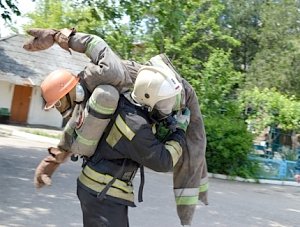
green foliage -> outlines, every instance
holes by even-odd
[[[250,90],[246,90],[242,91],[239,97],[239,101],[242,109],[246,111],[247,122],[255,133],[259,133],[268,126],[277,126],[284,130],[300,130],[300,102],[293,97],[282,94],[274,89],[270,89],[266,88],[262,90],[256,87]]]
[[[123,13],[124,9],[120,8],[116,2],[112,1],[104,1],[98,2],[63,0],[39,0],[35,11],[26,15],[31,19],[31,23],[27,24],[24,28],[25,30],[32,27],[47,28],[55,28],[57,29],[74,27],[80,32],[98,35],[107,41],[110,46],[123,58],[132,58],[134,39],[135,38],[133,28],[136,24],[128,22],[129,23],[122,22]]]
[[[215,173],[219,173],[234,176],[246,177],[246,178],[255,176],[257,170],[257,166],[247,158],[251,150],[253,145],[252,140],[252,134],[247,131],[245,123],[241,120],[228,117],[223,117],[217,116],[213,116],[204,118],[204,121],[207,134],[207,144],[206,155],[208,167],[209,172]]]
[[[226,114],[229,115],[235,116],[239,115],[236,99],[236,89],[238,88],[242,78],[242,74],[234,70],[232,62],[230,60],[230,52],[226,52],[221,49],[215,49],[212,53],[206,63],[204,63],[204,68],[201,72],[202,76],[201,81],[192,81],[193,86],[195,87],[199,97],[201,98],[201,103],[203,111],[206,115],[216,114],[222,112],[226,111]]]
[[[173,59],[174,63],[185,78],[189,80],[192,84],[201,79],[201,75],[200,70],[204,69],[204,64],[209,58],[211,53],[216,49],[223,49],[224,43],[229,44],[226,46],[231,46],[238,45],[238,41],[227,35],[222,32],[220,26],[218,25],[218,21],[224,8],[219,0],[211,1],[202,0],[204,1],[191,1],[185,12],[186,20],[182,24],[180,37],[176,42],[168,36],[164,37],[165,45],[165,49],[168,55]]]
[[[147,60],[154,55],[159,53],[166,52],[171,58],[180,71],[184,75],[189,79],[200,79],[199,69],[203,68],[203,63],[207,60],[212,50],[216,48],[221,48],[223,44],[228,43],[227,47],[239,43],[229,36],[222,34],[220,27],[217,23],[223,9],[222,4],[217,0],[210,1],[208,0],[196,1],[162,0],[130,1],[126,0],[116,1],[99,1],[79,0],[75,1],[67,0],[39,0],[38,5],[38,9],[33,13],[28,15],[33,21],[26,27],[50,27],[55,28],[72,27],[76,27],[78,31],[99,35],[107,41],[111,46],[115,50],[124,58],[133,58],[142,62]],[[184,55],[181,50],[185,50]]]
[[[11,0],[0,0],[1,17],[6,21],[11,21],[11,15],[15,14],[16,15],[18,16],[21,15],[21,14],[17,6],[16,5],[17,1]]]
[[[25,29],[34,27],[41,28],[54,28],[58,29],[63,28],[70,28],[75,27],[78,31],[83,31],[94,34],[97,33],[101,33],[101,29],[95,29],[101,27],[99,21],[93,19],[93,9],[87,6],[78,8],[72,8],[72,1],[68,0],[39,0],[35,11],[27,15],[31,20],[31,22],[25,26]]]
[[[267,1],[266,3],[262,3],[262,8],[260,18],[261,22],[260,33],[258,34],[259,50],[249,68],[249,72],[247,76],[247,87],[249,88],[254,85],[260,88],[274,88],[286,94],[295,95],[299,98],[300,96],[300,75],[299,71],[300,53],[300,44],[299,40],[300,28],[299,22],[300,18],[299,10],[300,6],[300,1],[286,0],[284,1]]]
[[[258,35],[260,34],[261,21],[260,17],[262,9],[263,1],[259,0],[223,0],[223,2],[225,9],[221,18],[219,22],[221,25],[224,32],[229,35],[240,41],[240,45],[232,48],[233,59],[235,67],[235,69],[245,72],[251,63],[259,49]]]
[[[280,150],[280,155],[282,156],[283,160],[297,161],[297,152],[295,149],[291,149],[289,146],[282,146]]]

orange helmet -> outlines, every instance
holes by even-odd
[[[58,101],[73,89],[77,84],[79,80],[79,78],[74,75],[70,72],[64,69],[59,69],[50,73],[44,80],[41,85],[42,96],[46,102],[44,109],[47,110],[53,107],[57,101]]]

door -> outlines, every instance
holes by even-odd
[[[32,87],[25,86],[15,85],[14,89],[14,93],[12,102],[11,111],[10,121],[12,122],[25,124],[27,121],[28,114],[32,91]]]

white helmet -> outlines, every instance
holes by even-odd
[[[151,66],[143,66],[138,72],[133,91],[131,95],[134,101],[135,101],[142,106],[146,106],[149,112],[153,110],[158,102],[162,103],[171,104],[172,106],[166,108],[171,110],[175,103],[175,99],[176,95],[181,94],[182,86],[173,74],[163,68]],[[173,102],[167,102],[166,98]],[[166,100],[163,102],[159,101]]]

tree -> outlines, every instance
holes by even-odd
[[[78,31],[98,35],[107,41],[111,47],[123,57],[126,58],[131,58],[134,40],[133,37],[134,37],[131,23],[127,24],[122,21],[123,9],[113,1],[85,1],[77,0],[79,1],[63,0],[38,0],[38,7],[34,12],[27,15],[31,20],[32,22],[26,25],[24,29],[27,29],[31,27],[52,28],[56,28],[58,29],[67,27],[68,28],[75,27]]]
[[[26,15],[31,19],[31,22],[25,26],[25,29],[30,27],[51,28],[56,28],[75,27],[81,31],[81,30],[92,33],[101,33],[101,22],[97,21],[93,18],[93,8],[86,6],[78,8],[73,8],[72,1],[66,0],[39,0],[35,11]],[[99,28],[96,30],[97,26]]]
[[[246,115],[246,119],[247,123],[251,126],[252,131],[257,134],[261,132],[268,126],[277,126],[284,130],[300,130],[300,102],[295,99],[295,97],[282,94],[274,89],[267,89],[269,88],[261,89],[256,87],[250,90],[246,90],[242,91],[239,97],[239,101],[242,109],[244,109]]]
[[[189,1],[189,3],[184,10],[184,16],[185,20],[180,24],[179,30],[180,32],[177,40],[175,43],[173,38],[166,34],[163,40],[165,52],[169,55],[183,76],[197,88],[201,80],[201,71],[204,67],[204,63],[207,62],[211,54],[217,49],[228,51],[230,46],[234,46],[239,44],[238,41],[222,32],[218,23],[219,18],[224,8],[222,4],[217,0],[210,1],[206,0],[200,1]]]
[[[193,83],[198,95],[201,99],[201,104],[203,111],[206,115],[214,115],[223,114],[229,115],[234,118],[235,117],[239,117],[240,115],[236,100],[236,89],[238,88],[242,78],[242,74],[234,70],[233,64],[230,60],[230,52],[226,52],[220,49],[217,49],[212,52],[207,62],[204,63],[204,68],[201,72],[201,81],[197,83],[195,82]]]
[[[246,80],[249,88],[256,86],[260,88],[275,88],[279,91],[286,94],[295,95],[300,99],[300,74],[299,70],[300,54],[300,43],[298,38],[300,31],[300,17],[299,13],[300,5],[300,1],[288,0],[280,1],[266,1],[263,5],[261,17],[261,24],[260,33],[258,37],[259,46],[260,50],[256,55],[249,69]]]
[[[204,121],[207,134],[207,144],[206,155],[208,167],[209,171],[213,173],[219,173],[234,176],[239,176],[247,178],[255,178],[258,168],[253,162],[249,160],[248,156],[252,150],[253,142],[253,135],[247,131],[245,122],[240,119],[233,119],[228,116],[212,116],[214,117],[204,118]]]
[[[0,0],[1,17],[6,21],[11,21],[11,16],[13,15],[17,15],[17,16],[21,15],[21,14],[17,6],[16,5],[17,1],[11,0]]]
[[[206,154],[209,172],[220,173],[245,177],[255,177],[256,166],[248,160],[248,155],[251,151],[253,144],[253,138],[251,133],[247,131],[247,126],[241,114],[240,108],[237,101],[237,89],[242,79],[242,74],[234,69],[233,63],[230,60],[230,53],[220,49],[216,49],[211,54],[207,62],[204,63],[204,68],[201,72],[203,77],[196,90],[201,98],[201,106],[205,116],[204,121],[207,134],[207,147]]]
[[[258,36],[260,32],[261,20],[261,13],[262,9],[263,1],[259,0],[222,0],[225,8],[219,21],[223,31],[227,34],[231,36],[240,41],[240,45],[236,46],[232,48],[232,56],[234,61],[235,69],[244,72],[246,72],[248,68],[251,64],[256,54],[259,50]]]

